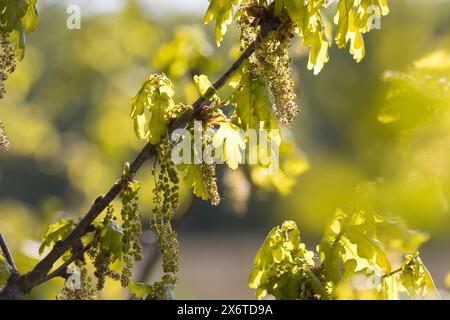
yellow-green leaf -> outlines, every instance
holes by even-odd
[[[235,125],[230,122],[225,122],[220,125],[220,127],[213,137],[212,141],[213,145],[216,150],[222,150],[222,160],[233,170],[237,169],[239,165],[243,163],[245,154],[244,153],[246,146],[245,137],[243,131],[239,127]]]
[[[136,135],[139,139],[145,139],[154,144],[158,144],[162,137],[166,135],[167,124],[166,113],[168,108],[173,107],[174,103],[173,99],[174,93],[174,88],[172,82],[163,74],[153,74],[147,78],[142,87],[139,91],[136,96],[131,99],[131,103],[132,107],[131,112],[131,117],[134,122],[134,128]],[[146,110],[148,113],[148,118],[145,114]]]
[[[201,165],[197,164],[191,164],[187,165],[181,165],[180,167],[186,170],[186,173],[184,177],[184,181],[188,187],[193,187],[193,193],[204,200],[208,200],[208,195],[204,183],[202,174]]]
[[[101,237],[101,248],[107,252],[111,254],[112,260],[114,261],[120,258],[122,253],[122,241],[123,231],[122,227],[118,225],[115,221],[111,220],[107,222],[107,223],[100,233]]]
[[[216,20],[215,29],[215,33],[216,43],[219,47],[227,30],[228,25],[230,25],[232,21],[233,17],[233,5],[237,5],[239,1],[237,0],[210,0],[210,4],[204,17],[204,23],[207,24],[212,21]]]
[[[200,95],[204,97],[206,101],[210,101],[214,99],[219,99],[218,93],[216,89],[213,86],[206,75],[195,75],[193,79],[198,91],[199,91]]]
[[[43,241],[39,249],[39,254],[42,254],[44,250],[48,247],[54,245],[58,241],[63,239],[73,228],[74,224],[72,220],[66,220],[62,219],[48,226],[46,231],[43,237]]]
[[[262,80],[258,78],[252,79],[248,73],[249,72],[243,72],[240,78],[238,88],[232,95],[231,102],[236,105],[236,112],[243,124],[245,129],[257,129],[260,124],[267,129],[278,129],[278,124],[276,118],[272,110],[267,89]]]

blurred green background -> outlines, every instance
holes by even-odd
[[[411,227],[428,233],[431,239],[420,251],[439,287],[445,288],[444,279],[450,268],[450,106],[449,101],[450,51],[450,1],[391,0],[391,14],[382,20],[382,28],[365,35],[367,57],[358,65],[346,50],[330,49],[330,61],[317,77],[307,70],[307,52],[297,41],[291,46],[301,113],[292,130],[298,146],[310,163],[310,169],[298,177],[289,194],[282,196],[244,184],[245,180],[235,176],[222,179],[224,202],[216,209],[206,203],[195,202],[180,227],[181,257],[180,283],[176,293],[179,298],[253,298],[254,293],[247,286],[247,278],[255,252],[271,228],[286,219],[294,219],[303,233],[303,240],[313,247],[320,238],[325,221],[337,208],[354,209],[370,205],[381,212],[402,217]],[[133,158],[143,144],[135,138],[129,114],[129,99],[136,94],[146,76],[155,72],[165,72],[175,84],[179,101],[190,104],[197,97],[191,75],[203,73],[215,80],[228,66],[237,51],[238,33],[234,26],[219,49],[215,47],[211,26],[202,26],[202,16],[208,1],[113,1],[92,0],[88,1],[40,1],[40,27],[28,39],[25,59],[7,83],[7,96],[0,104],[0,115],[11,143],[11,152],[0,154],[0,227],[11,246],[21,272],[30,269],[39,258],[37,249],[46,224],[63,217],[81,216],[97,196],[105,192],[120,174],[124,162]],[[142,182],[141,203],[145,217],[150,217],[153,181],[149,165],[136,177]],[[66,29],[68,4],[80,5],[82,15],[81,30]],[[55,280],[33,292],[31,296],[42,298],[53,297],[61,285],[61,280]],[[117,286],[110,284],[104,298],[120,298],[126,296]],[[182,213],[191,200],[187,196]],[[333,6],[327,18],[332,21]],[[157,267],[151,279],[158,275]],[[245,204],[247,190],[250,198]]]

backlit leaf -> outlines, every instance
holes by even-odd
[[[43,241],[39,249],[39,254],[42,254],[46,248],[52,246],[58,241],[63,239],[73,228],[74,224],[72,220],[64,220],[62,219],[48,226],[46,231],[43,237]]]
[[[239,1],[237,0],[210,0],[210,4],[204,17],[204,23],[207,24],[212,21],[216,20],[215,29],[215,33],[216,43],[219,47],[227,30],[228,25],[230,25],[232,21],[233,17],[233,5],[237,5]]]
[[[244,134],[242,130],[237,126],[229,122],[223,122],[213,137],[213,144],[214,148],[222,150],[222,159],[230,168],[234,170],[238,168],[238,166],[244,162],[244,151],[246,146]]]

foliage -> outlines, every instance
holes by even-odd
[[[138,207],[140,184],[133,180],[129,165],[125,165],[119,197],[120,215],[110,204],[103,219],[97,218],[78,242],[65,253],[59,262],[63,263],[84,249],[88,249],[85,255],[72,262],[80,269],[82,289],[70,290],[66,285],[58,297],[68,299],[89,299],[99,297],[109,277],[140,299],[172,299],[177,279],[179,253],[178,244],[172,222],[185,190],[181,180],[193,194],[216,205],[220,202],[218,179],[221,175],[214,164],[174,165],[169,156],[173,146],[170,141],[170,124],[185,114],[192,114],[205,131],[209,131],[216,146],[225,145],[225,152],[218,156],[229,168],[225,174],[240,173],[243,180],[254,187],[287,195],[292,191],[297,176],[309,168],[309,164],[292,139],[292,133],[282,127],[292,123],[298,111],[295,85],[296,75],[291,68],[290,40],[296,32],[304,45],[310,48],[308,67],[318,74],[328,60],[329,34],[322,11],[326,6],[326,1],[277,0],[273,1],[241,1],[236,17],[232,9],[239,1],[211,1],[204,22],[216,21],[215,34],[218,46],[234,17],[241,30],[241,49],[246,50],[253,41],[261,41],[250,58],[237,69],[222,90],[216,89],[206,75],[215,68],[207,39],[199,28],[184,27],[177,30],[172,41],[161,46],[158,53],[143,53],[138,49],[158,42],[160,35],[150,23],[129,19],[130,9],[123,14],[118,25],[133,20],[133,30],[116,33],[119,45],[105,38],[97,42],[87,37],[77,41],[73,48],[81,52],[95,52],[99,50],[124,50],[118,55],[121,60],[84,54],[76,55],[73,62],[79,69],[88,70],[85,76],[108,79],[107,90],[97,90],[85,105],[96,105],[89,114],[97,120],[87,125],[90,131],[74,147],[68,146],[65,168],[76,189],[89,196],[101,189],[114,172],[114,161],[138,145],[123,132],[117,133],[117,128],[124,123],[120,109],[103,107],[116,104],[117,91],[128,91],[137,84],[130,85],[128,78],[136,78],[134,73],[124,71],[136,60],[148,59],[153,54],[152,63],[165,74],[153,74],[147,78],[136,96],[131,101],[131,113],[136,137],[154,145],[157,151],[152,174],[155,178],[152,225],[162,255],[164,275],[161,280],[151,284],[140,283],[132,279],[131,271],[136,261],[141,259],[142,249],[140,243],[143,216]],[[361,212],[349,215],[339,211],[319,246],[320,264],[314,262],[313,255],[300,240],[298,230],[291,220],[272,232],[258,254],[251,284],[259,297],[269,293],[280,299],[323,299],[339,297],[355,274],[363,274],[368,277],[385,276],[376,291],[380,296],[393,299],[404,293],[412,297],[423,297],[434,290],[432,280],[416,252],[424,237],[405,229],[400,222]],[[335,40],[340,48],[350,42],[350,52],[359,63],[365,54],[362,34],[370,30],[370,1],[339,1],[335,21],[337,25]],[[248,128],[268,130],[270,139],[280,148],[280,170],[272,176],[264,172],[275,163],[261,163],[248,167],[242,166],[250,140],[241,133]],[[41,252],[58,245],[79,222],[61,220],[49,227],[43,239]],[[42,119],[24,111],[25,127],[39,126]],[[398,270],[390,256],[392,249],[400,250],[405,257]],[[196,98],[195,87],[206,102],[199,107],[179,102]],[[109,23],[95,22],[88,27],[97,30],[111,30]],[[105,146],[105,155],[93,151],[91,139]],[[258,35],[274,22],[279,26],[260,39]],[[383,15],[388,11],[385,1],[376,1]],[[41,129],[39,136],[51,137],[52,127],[46,131]],[[189,121],[182,126],[192,131],[195,122]],[[52,158],[46,149],[40,149],[42,157]],[[342,234],[334,232],[344,226],[346,231]],[[52,109],[50,117],[61,117]],[[68,114],[78,108],[64,108]],[[179,83],[186,79],[190,81],[183,86]],[[177,82],[177,93],[171,79]],[[96,281],[90,276],[93,268]],[[150,32],[156,40],[148,39]],[[62,117],[62,128],[67,120]],[[67,130],[80,130],[70,126]],[[129,45],[132,38],[136,45]],[[203,141],[202,152],[207,141]]]
[[[63,239],[73,228],[74,224],[72,220],[64,220],[62,219],[48,226],[46,231],[44,234],[42,243],[38,250],[41,255],[45,249],[54,245],[59,241]]]
[[[170,78],[174,80],[178,80],[183,77],[188,73],[194,73],[199,70],[205,70],[213,69],[217,63],[212,55],[213,49],[209,43],[208,38],[201,27],[197,26],[184,25],[176,28],[172,39],[167,43],[162,46],[154,56],[154,64]]]
[[[210,0],[210,3],[204,18],[204,23],[206,24],[216,19],[215,30],[215,35],[217,46],[220,46],[220,43],[223,39],[223,37],[227,30],[227,25],[231,24],[233,17],[233,6],[238,4],[239,0],[223,0],[225,1]]]
[[[37,0],[2,0],[0,4],[1,19],[0,17],[2,35],[3,37],[6,33],[8,37],[8,42],[14,44],[16,55],[20,61],[24,57],[25,42],[25,33],[31,33],[36,29],[38,22],[38,17]]]
[[[10,275],[10,267],[8,263],[4,257],[2,256],[4,255],[0,255],[0,288],[2,288],[6,283]]]
[[[304,244],[300,242],[300,235],[295,223],[292,221],[285,221],[282,226],[272,229],[263,245],[256,254],[254,261],[255,267],[250,275],[249,283],[249,287],[257,289],[256,296],[259,300],[269,293],[273,295],[278,299],[295,299],[299,297],[306,299],[311,298],[316,294],[313,288],[318,281],[312,270],[314,263],[313,261],[314,253],[307,250]]]
[[[302,39],[302,43],[310,48],[308,68],[318,74],[329,60],[328,51],[330,40],[326,38],[328,33],[322,17],[322,10],[328,6],[330,2],[323,0],[275,0],[271,1],[263,0],[243,0],[237,16],[241,15],[243,10],[251,9],[251,13],[258,18],[262,18],[258,15],[264,14],[269,6],[276,16],[282,16],[285,9],[295,26],[295,31]],[[390,12],[386,0],[373,1],[367,0],[339,0],[334,21],[337,26],[335,41],[339,48],[343,48],[350,41],[350,52],[356,61],[360,62],[365,55],[364,42],[362,35],[372,29],[375,21]],[[210,5],[205,16],[205,23],[216,20],[215,32],[217,44],[221,42],[233,15],[232,4],[237,5],[239,1],[232,1],[210,0]]]
[[[173,95],[174,97],[174,90],[172,82],[168,78],[163,75],[151,75],[144,83],[141,89],[135,97],[131,101],[132,106],[131,117],[133,118],[134,122],[135,133],[139,139],[146,139],[152,143],[157,144],[166,132],[166,117],[165,117],[167,110],[174,106]],[[146,109],[150,115],[148,122],[145,113]]]
[[[282,226],[273,228],[255,257],[254,266],[249,279],[249,286],[256,289],[256,298],[261,299],[268,293],[273,295],[278,299],[319,299],[344,298],[339,296],[348,281],[352,280],[357,275],[364,275],[367,279],[365,290],[373,291],[381,298],[393,300],[399,299],[402,293],[406,293],[408,297],[412,299],[437,297],[438,293],[431,276],[418,255],[418,248],[425,237],[420,234],[404,229],[404,225],[384,218],[376,214],[361,211],[350,214],[338,209],[335,215],[326,226],[323,238],[317,248],[319,263],[313,261],[314,253],[307,250],[305,244],[301,243],[300,233],[294,221],[286,221]],[[389,257],[392,242],[417,244],[407,252],[401,251],[396,253],[404,256],[404,260],[396,270],[392,268],[393,261]],[[397,238],[385,239],[383,231],[387,227],[396,230]]]

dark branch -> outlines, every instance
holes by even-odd
[[[0,246],[4,256],[9,265],[14,273],[18,273],[17,269],[10,251],[0,231]]]
[[[48,274],[52,269],[54,264],[65,252],[71,248],[76,241],[86,234],[89,226],[112,201],[119,195],[123,188],[124,182],[123,176],[113,185],[107,193],[95,201],[89,210],[76,227],[57,245],[28,273],[20,277],[20,291],[25,294],[32,290],[36,286],[46,281]],[[268,18],[263,25],[259,36],[242,54],[223,75],[214,84],[215,89],[218,90],[225,85],[231,76],[239,69],[246,59],[250,57],[263,39],[271,30],[275,30],[280,24],[279,20],[275,18]],[[200,97],[192,104],[193,110],[182,115],[168,125],[168,134],[172,133],[175,129],[183,127],[197,116],[203,105],[206,102],[204,97]],[[130,166],[130,174],[128,178],[135,175],[146,161],[154,157],[156,153],[156,147],[148,142],[135,159]],[[9,291],[16,288],[10,288],[9,282],[3,291]],[[17,282],[11,282],[11,286],[13,285],[17,286]],[[0,292],[0,300],[2,297],[4,292]]]

